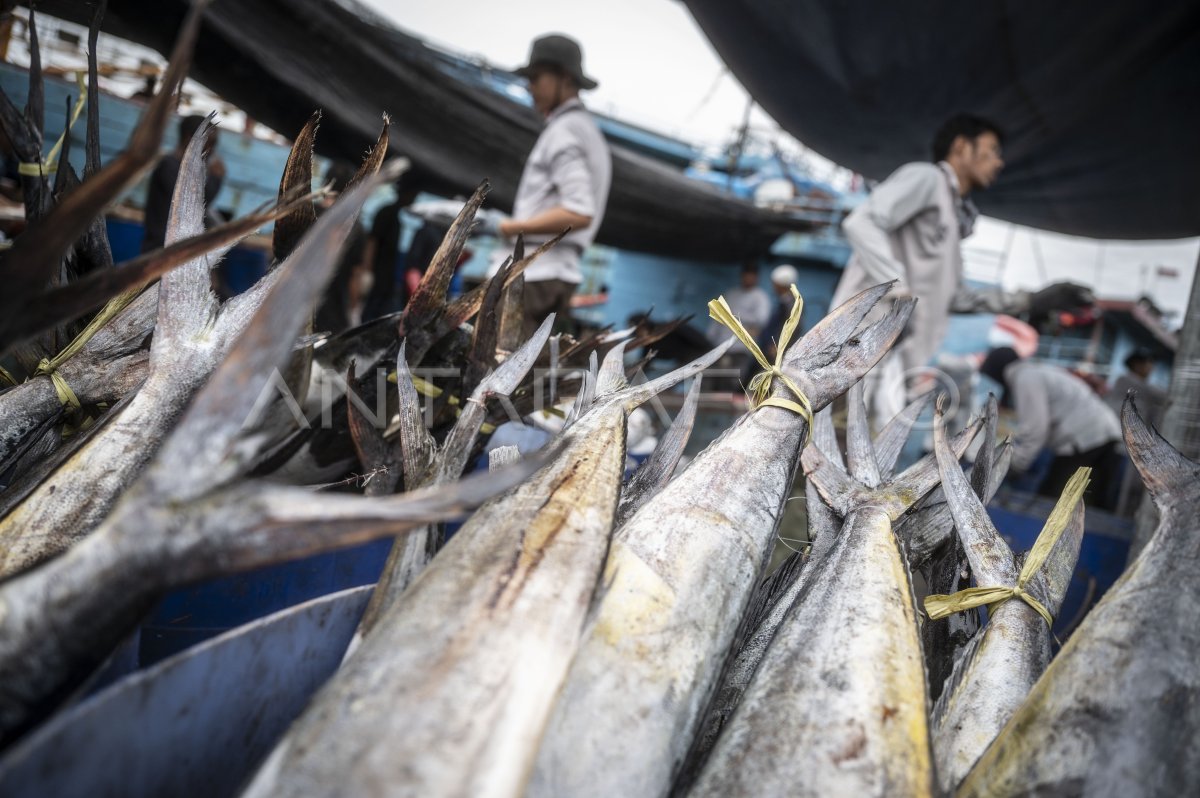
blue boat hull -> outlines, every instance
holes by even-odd
[[[0,796],[87,796],[206,798],[236,794],[320,687],[337,669],[372,591],[365,586],[330,595],[265,618],[131,676],[52,718],[0,759]]]

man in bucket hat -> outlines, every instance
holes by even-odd
[[[584,249],[592,242],[603,218],[611,181],[611,155],[602,133],[580,100],[579,90],[596,88],[597,82],[584,73],[580,45],[569,37],[553,34],[537,38],[532,45],[528,64],[515,71],[527,79],[535,108],[546,118],[546,124],[527,159],[517,191],[512,218],[502,220],[490,231],[508,239],[523,233],[528,251],[569,227],[572,232],[525,270],[525,332],[529,336],[551,311],[565,323],[570,313],[570,299],[582,279],[579,262]],[[493,274],[499,265],[499,260],[491,266]]]

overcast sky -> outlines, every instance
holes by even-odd
[[[583,43],[585,68],[601,85],[584,97],[590,106],[605,113],[704,145],[724,145],[740,125],[749,99],[740,84],[730,75],[682,3],[672,0],[606,0],[602,3],[567,0],[361,0],[403,28],[451,51],[480,58],[500,67],[513,68],[525,62],[531,38],[546,32],[564,32]],[[1104,298],[1133,298],[1146,289],[1163,309],[1183,312],[1200,250],[1200,239],[1161,242],[1104,242],[1037,231],[985,218],[965,247],[968,276],[995,281],[1000,274],[1001,252],[1009,250],[1002,278],[1007,288],[1032,288],[1058,280],[1070,279],[1093,286]],[[765,132],[779,128],[765,113],[755,107],[750,124]],[[827,178],[833,165],[816,157],[812,161],[816,177]],[[1160,265],[1179,272],[1176,279],[1155,274]]]

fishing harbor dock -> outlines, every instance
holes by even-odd
[[[1032,4],[936,13],[692,0],[608,12],[625,26],[617,38],[585,7],[460,8],[451,38],[387,0],[46,0],[0,10],[0,267],[7,277],[0,310],[0,796],[248,796],[793,796],[1194,795],[1200,788],[1195,554],[1200,281],[1185,311],[1177,294],[1200,258],[1196,200],[1178,180],[1197,165],[1188,109],[1173,99],[1197,87],[1200,15],[1178,7],[1046,11]],[[741,94],[718,146],[689,134],[730,81]],[[524,65],[469,38],[481,22],[493,43],[511,38],[510,17],[520,18]],[[620,114],[647,87],[674,127]],[[718,74],[688,113],[670,103],[709,67]],[[636,82],[622,83],[624,61],[641,64]]]

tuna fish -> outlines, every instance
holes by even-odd
[[[62,555],[0,585],[0,740],[11,738],[47,712],[105,656],[162,592],[183,584],[398,533],[462,513],[514,485],[546,461],[553,453],[456,485],[384,499],[316,494],[309,490],[241,480],[255,453],[239,433],[271,371],[285,361],[303,317],[294,308],[311,307],[332,273],[338,248],[369,191],[385,181],[377,179],[346,195],[326,213],[278,274],[232,351],[192,403],[143,476],[126,492],[117,508],[94,533]]]
[[[765,568],[809,426],[797,413],[768,405],[748,414],[690,463],[684,471],[640,509],[615,536],[605,567],[605,589],[545,737],[530,795],[665,795],[688,749],[751,594]],[[859,324],[891,287],[885,284],[861,293],[829,315],[786,352],[782,370],[797,382],[817,411],[843,392],[880,358],[895,339],[912,309],[912,302],[899,302],[885,319],[860,331]],[[776,396],[788,396],[787,388],[776,385]]]
[[[223,303],[211,291],[209,272],[213,263],[208,255],[203,255],[169,274],[160,282],[158,309],[146,380],[127,407],[0,523],[0,540],[5,544],[0,559],[0,574],[11,574],[34,565],[62,551],[94,529],[111,510],[121,494],[142,471],[182,411],[215,368],[224,359],[281,273],[278,269],[267,274],[254,288]],[[210,127],[206,122],[186,150],[174,196],[166,241],[176,242],[203,231],[203,189],[205,173],[202,157],[203,141]]]
[[[1030,605],[1016,598],[992,606],[988,621],[959,658],[933,710],[933,748],[940,788],[945,794],[953,790],[1014,713],[1051,660],[1051,635],[1049,625]],[[1012,587],[1018,583],[1019,563],[992,524],[987,512],[949,449],[945,437],[941,407],[935,419],[934,441],[944,492],[974,577],[980,586]],[[1029,591],[1052,616],[1057,615],[1075,566],[1084,530],[1083,500],[1062,506],[1066,528],[1029,582]]]
[[[927,457],[894,479],[869,486],[880,474],[866,433],[866,417],[857,392],[851,395],[847,448],[850,478],[813,446],[804,451],[805,471],[844,522],[820,569],[813,574],[783,620],[734,713],[724,727],[690,795],[703,796],[761,793],[779,795],[932,795],[933,787],[927,720],[928,704],[914,602],[907,567],[891,524],[937,484],[938,474],[932,457]],[[981,426],[977,421],[955,439],[954,450],[961,457]]]
[[[523,791],[552,707],[577,646],[609,543],[624,468],[626,413],[664,389],[712,364],[728,344],[683,368],[643,385],[605,392],[614,383],[602,378],[590,408],[577,401],[580,412],[563,434],[563,454],[517,490],[478,510],[385,613],[260,769],[245,795],[382,794],[425,796],[517,796]],[[603,374],[621,371],[618,363],[605,367]]]
[[[1025,795],[1127,796],[1132,795],[1193,795],[1200,791],[1200,748],[1194,743],[1200,733],[1200,674],[1195,666],[1200,653],[1200,633],[1194,620],[1200,603],[1200,580],[1196,576],[1197,540],[1195,529],[1200,503],[1196,488],[1200,466],[1179,453],[1140,418],[1132,399],[1127,398],[1122,411],[1125,445],[1162,517],[1152,539],[1074,632],[999,735],[974,766],[958,790],[958,796]]]
[[[791,555],[769,579],[765,580],[753,598],[731,650],[733,656],[722,673],[720,684],[673,789],[674,794],[685,794],[699,772],[726,721],[739,703],[776,631],[814,571],[822,566],[841,528],[841,519],[820,497],[815,480],[805,480],[805,494],[810,546],[807,551]],[[928,394],[919,397],[888,423],[871,444],[880,475],[890,478],[897,458],[913,424],[928,402]],[[829,407],[815,416],[813,443],[826,459],[840,468],[842,461]],[[860,383],[850,391],[850,401],[859,405],[851,415],[852,422],[848,436],[856,439],[865,433],[866,415]]]

